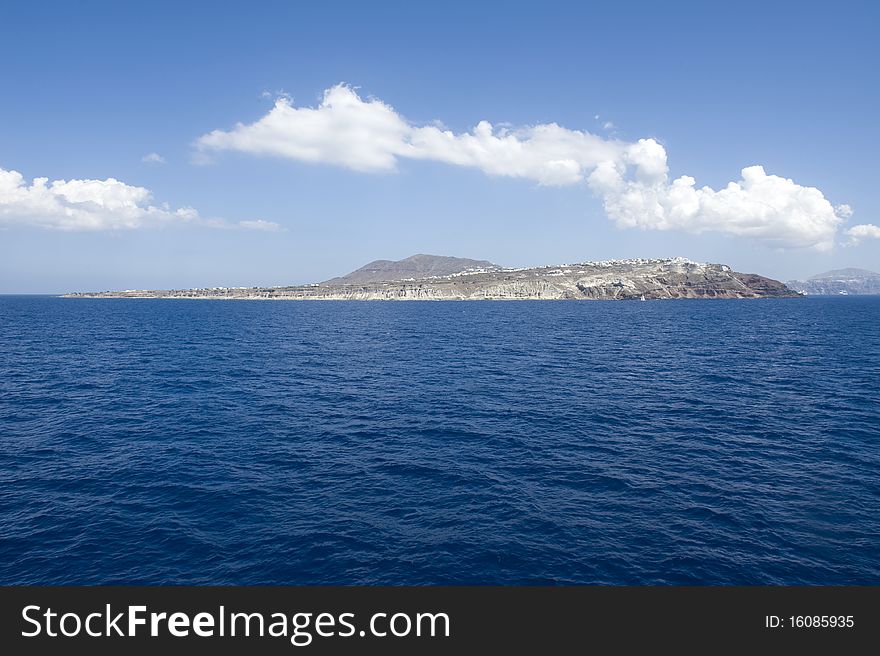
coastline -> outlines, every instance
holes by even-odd
[[[756,274],[734,272],[728,265],[695,262],[684,258],[615,260],[519,269],[469,270],[449,275],[406,279],[340,283],[333,281],[318,284],[264,287],[223,287],[168,290],[135,290],[69,293],[64,298],[147,298],[217,300],[324,300],[328,301],[419,300],[647,300],[800,297],[798,293],[781,282]]]

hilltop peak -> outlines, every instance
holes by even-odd
[[[320,283],[324,285],[351,284],[390,281],[453,275],[469,271],[493,271],[502,269],[502,267],[489,261],[447,256],[443,256],[419,253],[400,260],[375,260],[348,274]]]

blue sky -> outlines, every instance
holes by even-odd
[[[0,22],[0,55],[6,63],[0,95],[0,170],[21,174],[0,190],[0,292],[59,292],[68,290],[303,283],[326,279],[378,258],[398,259],[419,252],[465,256],[520,266],[612,258],[684,255],[788,280],[848,265],[880,270],[880,233],[876,187],[879,101],[876,3],[549,3],[313,3],[79,3],[8,4]],[[301,109],[320,107],[324,91],[335,89],[358,110],[352,119],[324,111],[318,136]],[[32,180],[120,180],[125,188],[76,183],[49,198]],[[763,166],[754,191],[718,194],[753,165]],[[592,176],[607,149],[620,179]],[[695,179],[687,201],[677,198],[673,181],[683,175]],[[416,143],[423,132],[450,135],[443,146]],[[564,129],[544,143],[534,127],[551,124]],[[495,127],[477,144],[474,129],[484,119]],[[481,151],[485,144],[514,147],[515,155]],[[385,159],[382,166],[357,158],[362,149]],[[659,159],[668,163],[668,175],[647,170]],[[266,122],[280,98],[281,108],[267,134]],[[585,132],[596,136],[596,144],[581,147]],[[651,163],[638,159],[647,142]],[[133,187],[148,189],[152,199],[141,198]],[[644,208],[663,208],[645,220]],[[142,161],[152,152],[163,162]]]

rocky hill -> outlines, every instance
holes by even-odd
[[[791,297],[799,295],[783,283],[755,274],[737,273],[726,265],[695,262],[684,258],[615,260],[521,269],[502,268],[492,265],[478,269],[467,268],[452,274],[418,277],[410,279],[354,281],[348,276],[319,284],[298,286],[172,290],[151,290],[68,294],[69,297],[246,299],[313,300],[519,300],[539,299],[622,300],[696,298],[748,298]],[[370,264],[369,276],[398,275],[406,267],[385,269]]]
[[[804,281],[791,281],[787,283],[789,287],[807,295],[880,295],[880,274],[869,270],[854,268],[847,268],[834,270],[813,276]]]
[[[414,279],[445,276],[470,272],[497,271],[503,268],[488,261],[454,257],[418,254],[398,261],[384,260],[376,260],[344,276],[331,279],[320,284],[324,286],[332,286],[363,283]]]

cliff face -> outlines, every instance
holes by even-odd
[[[847,268],[828,272],[814,276],[804,281],[791,281],[787,284],[792,288],[807,295],[880,295],[880,274],[864,269]]]
[[[262,288],[230,288],[154,291],[136,291],[71,294],[70,297],[185,298],[312,300],[530,300],[576,299],[585,300],[621,300],[695,298],[745,298],[790,297],[799,295],[780,282],[754,274],[737,273],[724,265],[692,262],[683,258],[654,260],[618,260],[526,269],[506,269],[467,271],[450,275],[401,280],[332,284]]]

